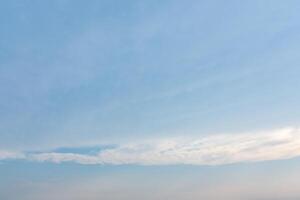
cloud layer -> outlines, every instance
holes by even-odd
[[[227,134],[210,136],[199,138],[183,138],[161,139],[124,144],[104,149],[92,154],[86,153],[58,152],[52,151],[48,152],[30,153],[14,153],[6,151],[0,151],[0,159],[24,159],[32,161],[61,163],[66,162],[72,162],[82,164],[103,164],[120,165],[125,164],[148,165],[171,165],[180,164],[203,165],[219,165],[244,162],[253,162],[271,160],[287,159],[300,156],[300,129],[291,127],[282,129],[240,134]]]

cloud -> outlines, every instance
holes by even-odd
[[[83,153],[65,153],[53,152],[27,153],[25,158],[32,161],[45,162],[52,162],[56,163],[71,162],[82,164],[102,164],[121,165],[125,164],[146,165],[172,165],[179,164],[202,165],[220,165],[233,163],[250,162],[254,162],[272,160],[287,159],[300,156],[300,129],[291,127],[282,129],[273,130],[249,133],[233,134],[226,134],[202,137],[203,138],[183,138],[161,139],[124,144],[105,149],[99,150],[99,152],[93,154]],[[14,158],[14,154],[7,153],[6,157]],[[5,153],[1,158],[5,158]]]
[[[25,158],[25,155],[22,153],[13,151],[1,150],[0,151],[0,160],[16,159],[20,159]]]
[[[105,164],[96,156],[91,156],[82,154],[66,153],[36,153],[38,154],[34,154],[28,155],[28,159],[34,161],[44,162],[44,161],[57,163],[66,162],[73,162],[81,164]]]

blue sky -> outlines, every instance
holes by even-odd
[[[104,198],[108,200],[123,199],[195,199],[204,198],[210,200],[228,199],[239,200],[300,199],[300,190],[295,187],[299,183],[300,129],[299,101],[300,71],[299,65],[300,37],[299,13],[300,2],[291,0],[285,1],[250,0],[246,1],[168,1],[103,0],[79,1],[60,0],[46,1],[19,1],[14,0],[0,2],[0,178],[0,199],[27,200],[47,199],[52,194],[52,200],[65,199],[95,199]]]

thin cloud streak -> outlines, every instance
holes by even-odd
[[[251,162],[286,159],[300,156],[300,129],[295,127],[242,134],[226,134],[210,136],[199,138],[184,138],[160,139],[119,145],[108,149],[101,150],[96,154],[47,152],[35,153],[26,153],[22,158],[21,154],[0,153],[0,159],[24,159],[37,162],[51,162],[55,163],[72,162],[80,164],[96,164],[119,165],[127,164],[142,165],[174,165],[178,164],[201,165],[221,165],[234,163]]]
[[[21,159],[25,158],[25,155],[24,154],[20,152],[10,151],[4,150],[0,150],[0,160],[16,159]]]

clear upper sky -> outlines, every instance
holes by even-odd
[[[295,200],[300,198],[300,159],[300,111],[299,107],[300,97],[300,0],[250,0],[240,1],[190,0],[186,1],[168,0],[50,0],[2,0],[0,7],[0,200],[118,200],[146,199],[199,200]]]

